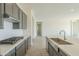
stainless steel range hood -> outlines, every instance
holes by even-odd
[[[5,6],[6,4],[4,2],[4,11],[3,18],[6,20],[10,22],[20,22],[20,21],[12,17],[6,13],[6,7]]]
[[[18,20],[10,16],[8,17],[7,15],[4,19],[7,21],[12,22],[20,22],[20,20]]]

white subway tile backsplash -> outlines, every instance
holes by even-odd
[[[17,36],[23,36],[23,30],[21,29],[15,29],[17,30],[12,29],[12,23],[7,21],[6,20],[5,18],[4,25],[4,29],[0,29],[0,40],[2,40],[10,37]]]

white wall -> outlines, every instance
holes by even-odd
[[[34,4],[33,7],[33,11],[35,15],[34,14],[35,18],[35,21],[39,20],[38,21],[42,20],[43,24],[43,30],[42,28],[43,34],[42,32],[43,36],[53,37],[57,37],[60,30],[65,30],[66,32],[66,36],[71,36],[72,33],[70,32],[72,32],[71,27],[71,20],[74,20],[79,19],[79,7],[78,9],[79,6],[76,4]],[[35,32],[34,36],[36,36],[36,32]],[[36,29],[34,30],[36,31]]]
[[[69,36],[71,35],[70,30],[71,30],[70,27],[70,20],[62,19],[57,20],[59,19],[52,19],[54,18],[50,19],[48,21],[48,19],[44,21],[43,22],[43,28],[42,26],[43,30],[42,28],[43,32],[43,34],[42,32],[43,36],[54,37],[59,37],[59,33],[61,30],[65,30],[66,31],[66,35]],[[61,34],[61,36],[62,36],[62,35]]]
[[[70,36],[72,35],[71,31],[72,33],[71,29],[72,31],[71,26],[71,20],[74,20],[79,19],[79,17],[77,16],[72,16],[64,17],[66,16],[62,17],[64,16],[59,16],[61,17],[53,18],[54,17],[42,20],[37,20],[36,18],[35,22],[36,20],[35,24],[37,21],[41,21],[43,23],[42,26],[42,35],[45,36],[52,37],[56,37],[63,38],[63,34],[59,35],[59,33],[61,30],[65,30],[66,32],[66,38],[72,37]],[[35,31],[34,38],[36,35],[36,25],[33,27],[35,27]]]

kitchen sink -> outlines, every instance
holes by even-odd
[[[51,38],[53,41],[61,45],[71,45],[73,44],[64,40],[62,40],[58,38]]]

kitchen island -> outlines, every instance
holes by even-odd
[[[62,45],[57,43],[50,38],[48,40],[48,51],[49,55],[54,56],[79,56],[79,40],[77,39],[68,39],[64,41],[66,41],[73,44],[68,45],[67,43],[66,45],[62,44]],[[61,38],[61,40],[62,40],[62,39]]]

